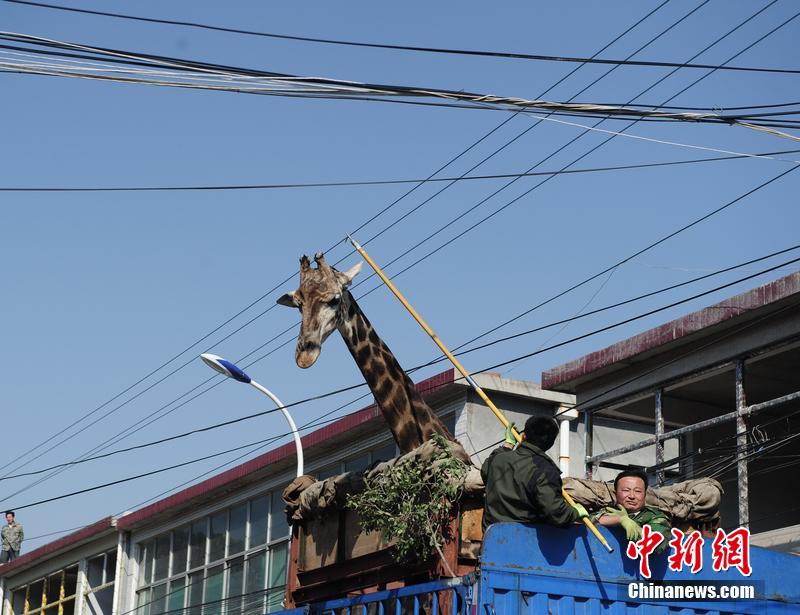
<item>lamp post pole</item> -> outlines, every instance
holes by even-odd
[[[297,477],[301,476],[303,472],[304,461],[301,441],[299,432],[294,421],[285,406],[275,394],[265,387],[252,379],[240,368],[231,362],[224,359],[216,355],[206,353],[201,355],[201,359],[211,368],[220,373],[239,382],[249,384],[265,395],[269,397],[280,411],[288,422],[294,438],[296,448],[297,460]]]

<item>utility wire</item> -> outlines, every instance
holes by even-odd
[[[609,64],[622,66],[669,67],[697,69],[712,69],[734,71],[775,73],[784,74],[800,74],[800,69],[790,69],[730,66],[652,61],[621,60],[592,57],[577,57],[489,51],[456,49],[375,43],[297,36],[225,27],[180,20],[170,20],[61,6],[25,0],[4,0],[8,2],[29,6],[143,22],[189,27],[207,30],[292,41],[355,47],[442,54],[558,62],[589,64]]]
[[[141,69],[130,69],[137,77],[120,77],[116,68],[111,75],[101,74],[102,65],[94,64],[95,73],[88,71],[85,66],[69,65],[65,59],[60,65],[25,64],[12,58],[0,64],[5,69],[51,76],[74,77],[196,89],[207,89],[251,93],[304,95],[329,97],[341,94],[350,97],[358,95],[439,98],[529,110],[535,108],[554,111],[641,117],[654,117],[679,121],[729,124],[757,130],[785,138],[800,140],[800,138],[756,122],[718,114],[678,113],[644,109],[607,107],[590,104],[555,102],[426,87],[377,84],[326,78],[307,77],[235,67],[225,67],[189,60],[82,45],[11,32],[2,32],[0,39],[64,49],[74,49],[104,56],[132,59],[139,63],[150,62],[167,67],[200,71],[202,77],[195,77],[182,73],[171,73],[172,78],[183,81],[167,81]],[[259,77],[258,81],[242,80],[242,75],[249,79]],[[712,72],[720,68],[709,65]],[[221,77],[225,81],[215,84]],[[236,77],[241,81],[231,83]]]
[[[111,400],[112,401],[146,379],[151,375],[158,371],[198,344],[203,341],[254,305],[262,300],[267,296],[294,277],[294,273],[291,276],[277,285],[257,299],[248,306],[229,319],[224,323],[180,353],[168,361],[167,363],[163,364],[155,370],[124,391]],[[439,169],[433,173],[431,175],[429,179],[458,159],[480,143],[494,132],[510,121],[517,114],[515,113],[497,126],[449,161]],[[654,14],[669,2],[669,0],[664,0],[662,3],[655,7],[635,23],[624,31],[604,47],[598,51],[596,55],[601,53],[639,25],[644,21]],[[395,200],[358,227],[358,228],[351,232],[351,234],[355,234],[384,213],[396,205],[406,197],[411,194],[423,184],[415,186]],[[256,319],[261,317],[276,306],[272,305],[247,323],[221,340],[220,343],[243,328],[245,326]],[[581,67],[577,67],[565,76],[563,77],[541,95],[544,95],[577,71]],[[653,38],[645,45],[639,48],[636,53],[645,47],[668,31],[683,20],[681,19],[665,30],[660,34]],[[48,443],[48,440],[45,440],[36,447],[24,454],[26,455],[35,450]],[[326,252],[330,251],[344,242],[344,240],[340,240],[331,246]],[[168,375],[168,377],[181,369],[190,363],[192,361],[188,361]],[[96,412],[110,402],[107,402],[89,414]],[[594,80],[592,84],[596,83],[605,76],[605,75],[599,78]],[[694,9],[687,14],[687,17],[696,11],[698,9]],[[605,73],[607,75],[610,72],[614,70],[614,67]],[[529,131],[530,127],[521,133],[523,134]],[[21,466],[17,466],[16,470],[30,462],[30,461]],[[96,446],[89,454],[97,450]],[[163,381],[166,378],[162,378],[159,382]],[[84,415],[85,419],[88,415]],[[148,391],[152,386],[147,389]],[[166,406],[171,405],[171,403]],[[105,416],[109,414],[108,412]]]
[[[149,191],[215,191],[267,189],[286,189],[332,187],[348,187],[451,182],[478,180],[488,180],[555,175],[560,174],[564,175],[640,169],[688,165],[702,163],[747,159],[755,157],[764,158],[796,153],[800,153],[800,149],[792,149],[765,152],[754,154],[741,154],[685,160],[585,168],[534,172],[463,176],[436,178],[323,182],[215,185],[145,186],[101,187],[0,187],[0,192],[126,192]]]
[[[386,97],[382,98],[363,94],[353,95],[334,93],[279,91],[274,88],[255,87],[249,84],[247,88],[239,87],[230,84],[227,78],[223,79],[223,85],[209,85],[185,83],[176,81],[161,81],[105,76],[95,73],[83,74],[77,73],[78,69],[62,70],[58,67],[47,67],[41,64],[3,63],[0,54],[0,72],[14,74],[32,74],[57,77],[74,77],[132,84],[166,86],[187,89],[197,89],[215,92],[225,92],[255,95],[326,100],[372,102],[391,104],[502,112],[512,111],[532,115],[546,114],[557,116],[584,117],[595,117],[600,110],[596,108],[594,114],[566,111],[543,110],[532,107],[517,107],[513,109],[481,101],[469,102],[435,102],[416,99],[408,100],[397,97]],[[701,123],[719,123],[739,125],[758,130],[764,128],[781,128],[796,129],[800,128],[800,120],[784,120],[762,121],[760,117],[769,118],[776,114],[731,115],[722,115],[697,119],[690,115],[682,118],[686,121]],[[671,122],[679,118],[639,117],[640,122]],[[605,121],[628,121],[624,114],[607,116]],[[30,50],[30,54],[63,56],[68,54]],[[787,139],[793,136],[779,131],[765,131]],[[6,45],[0,45],[0,49],[25,49]],[[800,112],[786,112],[790,115],[798,115]]]
[[[88,418],[94,414],[151,377],[226,326],[294,278],[295,272],[286,277],[256,299],[197,340],[119,393],[91,411],[83,415],[58,433],[62,433]],[[384,213],[395,206],[440,172],[462,157],[514,118],[510,116],[437,169],[427,178],[390,203],[380,211],[358,226],[351,234],[357,233]],[[102,417],[102,419],[181,370],[196,359],[192,358],[135,396]],[[271,310],[274,306],[269,308],[208,348],[210,350]],[[52,436],[44,440],[15,459],[17,461],[31,454],[50,442]],[[333,244],[325,251],[329,252],[346,241],[342,239]],[[15,467],[12,472],[30,463],[31,460]],[[13,461],[0,466],[0,470],[9,466]],[[210,378],[199,385],[209,382]],[[72,437],[81,432],[76,432]]]
[[[566,295],[628,262],[709,218],[724,210],[783,176],[798,167],[795,166],[720,207],[650,244],[644,248],[556,294],[495,327],[487,332],[468,341],[464,345],[471,343]],[[527,191],[480,220],[435,249],[394,275],[396,277],[444,248],[531,192],[550,179],[550,176]],[[729,35],[775,3],[774,1],[752,15],[746,20],[727,32],[713,43],[702,50],[696,57]],[[564,167],[564,170],[598,149],[615,137],[613,135]],[[710,74],[708,73],[685,88],[665,102],[666,104]],[[420,245],[446,228],[444,225],[416,245]],[[635,97],[637,98],[671,75],[671,72]],[[560,148],[557,153],[587,133],[582,133]],[[799,14],[795,14],[791,19],[782,23],[778,28],[782,27]],[[385,266],[388,266],[406,254],[402,254]],[[377,290],[381,286],[376,286],[370,292]],[[775,32],[777,28],[766,35],[767,36]],[[761,37],[755,44],[766,38]],[[455,223],[458,219],[454,219],[449,223]]]
[[[721,462],[712,461],[699,469],[693,471],[694,475],[703,474],[713,470],[715,476],[718,469],[726,467],[731,454],[718,456],[722,458]],[[744,447],[734,443],[733,449],[733,453],[737,455],[737,463],[741,453],[758,449],[754,452],[758,453],[763,445],[769,443],[752,442],[748,442]],[[794,417],[800,414],[800,410],[796,410],[791,413],[779,416],[758,425],[762,429],[774,424],[779,423]],[[739,434],[733,434],[719,439],[712,447],[718,447],[726,442],[737,439]],[[705,456],[707,449],[703,449],[703,452],[693,452],[685,456],[687,459],[680,458],[680,462]],[[684,472],[679,476],[686,476],[688,472]],[[773,449],[763,451],[766,453]],[[782,442],[784,438],[777,441]],[[751,458],[746,456],[744,458]]]

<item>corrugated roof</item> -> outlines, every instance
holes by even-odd
[[[21,555],[11,562],[0,566],[0,576],[6,577],[21,569],[26,568],[40,560],[79,545],[113,528],[115,524],[112,517],[108,516],[94,523],[56,540]]]
[[[581,379],[623,361],[629,361],[637,356],[686,339],[707,329],[800,293],[800,272],[796,272],[654,328],[572,361],[546,371],[542,373],[542,387],[546,389],[565,390],[577,379]]]

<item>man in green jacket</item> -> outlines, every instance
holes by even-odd
[[[659,510],[645,505],[646,492],[648,487],[648,477],[643,471],[636,469],[631,469],[620,472],[617,476],[614,483],[617,506],[607,506],[592,517],[593,521],[607,527],[622,526],[629,541],[638,540],[642,535],[642,529],[643,525],[649,525],[653,531],[660,533],[665,538],[654,551],[661,554],[667,548],[668,542],[671,538],[671,525],[666,514]]]
[[[565,527],[588,515],[586,510],[579,503],[574,507],[568,504],[562,494],[562,484],[559,468],[545,452],[552,447],[558,434],[558,425],[554,419],[547,417],[531,417],[526,421],[521,444],[514,450],[516,443],[511,430],[514,425],[508,424],[505,443],[491,454],[482,465],[481,474],[486,490],[483,524],[484,531],[491,523],[506,521],[530,523],[544,522],[559,527]]]

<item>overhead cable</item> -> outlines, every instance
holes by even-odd
[[[441,54],[557,62],[589,64],[608,64],[624,66],[661,67],[676,67],[692,69],[715,69],[731,71],[758,72],[785,74],[800,74],[800,69],[765,68],[761,67],[726,66],[658,61],[608,59],[593,57],[578,57],[476,50],[453,49],[421,46],[399,45],[297,36],[225,27],[180,20],[171,20],[61,6],[27,0],[4,0],[12,3],[50,9],[143,22],[188,27],[214,31],[283,40],[354,47]]]
[[[558,299],[615,269],[722,211],[794,170],[798,167],[794,166],[787,171],[783,172],[733,200],[652,243],[644,248],[608,267],[559,292],[493,329],[496,330]],[[393,274],[395,278],[448,246],[518,201],[552,178],[548,177],[539,183],[490,213],[398,272]],[[721,36],[693,57],[698,56],[725,38],[771,6],[775,4],[774,0],[768,5],[761,8],[755,13]],[[418,242],[410,249],[396,257],[383,267],[388,266],[456,222],[463,214],[453,219]],[[564,171],[588,155],[596,151],[618,135],[614,133],[605,140],[563,167]],[[728,60],[734,58],[790,22],[798,13],[769,32]],[[713,73],[708,73],[687,86],[664,102],[666,104]],[[676,71],[672,71],[641,92],[631,102],[654,87]],[[575,137],[555,152],[559,152],[588,133],[588,126],[587,131]],[[468,213],[488,200],[484,199],[464,213]],[[370,292],[379,289],[379,285],[374,287]],[[547,160],[552,154],[537,164]],[[511,185],[516,179],[506,184]],[[602,120],[593,126],[597,127]]]
[[[789,139],[800,140],[800,137],[738,117],[714,113],[683,112],[679,113],[581,103],[566,103],[424,87],[376,84],[329,78],[303,77],[284,73],[257,71],[235,67],[216,68],[211,64],[96,47],[12,32],[0,32],[0,39],[88,52],[102,58],[108,56],[147,62],[170,69],[179,69],[168,73],[173,80],[166,80],[142,68],[111,68],[97,62],[88,67],[69,59],[60,59],[57,64],[17,60],[13,56],[0,61],[0,68],[42,75],[85,78],[172,87],[258,93],[263,92],[278,96],[285,93],[316,94],[374,95],[409,97],[426,97],[441,98],[509,108],[536,109],[574,113],[587,113],[595,115],[655,118],[698,123],[719,123],[745,127]],[[122,72],[134,76],[119,76]]]
[[[737,160],[752,158],[769,158],[779,160],[776,156],[788,154],[800,153],[800,149],[791,149],[749,154],[741,154],[695,159],[586,168],[518,173],[493,174],[489,175],[474,175],[417,179],[376,180],[321,182],[254,184],[152,186],[128,186],[106,187],[95,186],[71,187],[0,187],[0,192],[126,192],[149,191],[226,191],[272,189],[281,189],[372,186],[407,184],[455,182],[545,176],[560,174],[566,175],[689,165],[701,163]],[[797,161],[783,160],[790,163]]]

